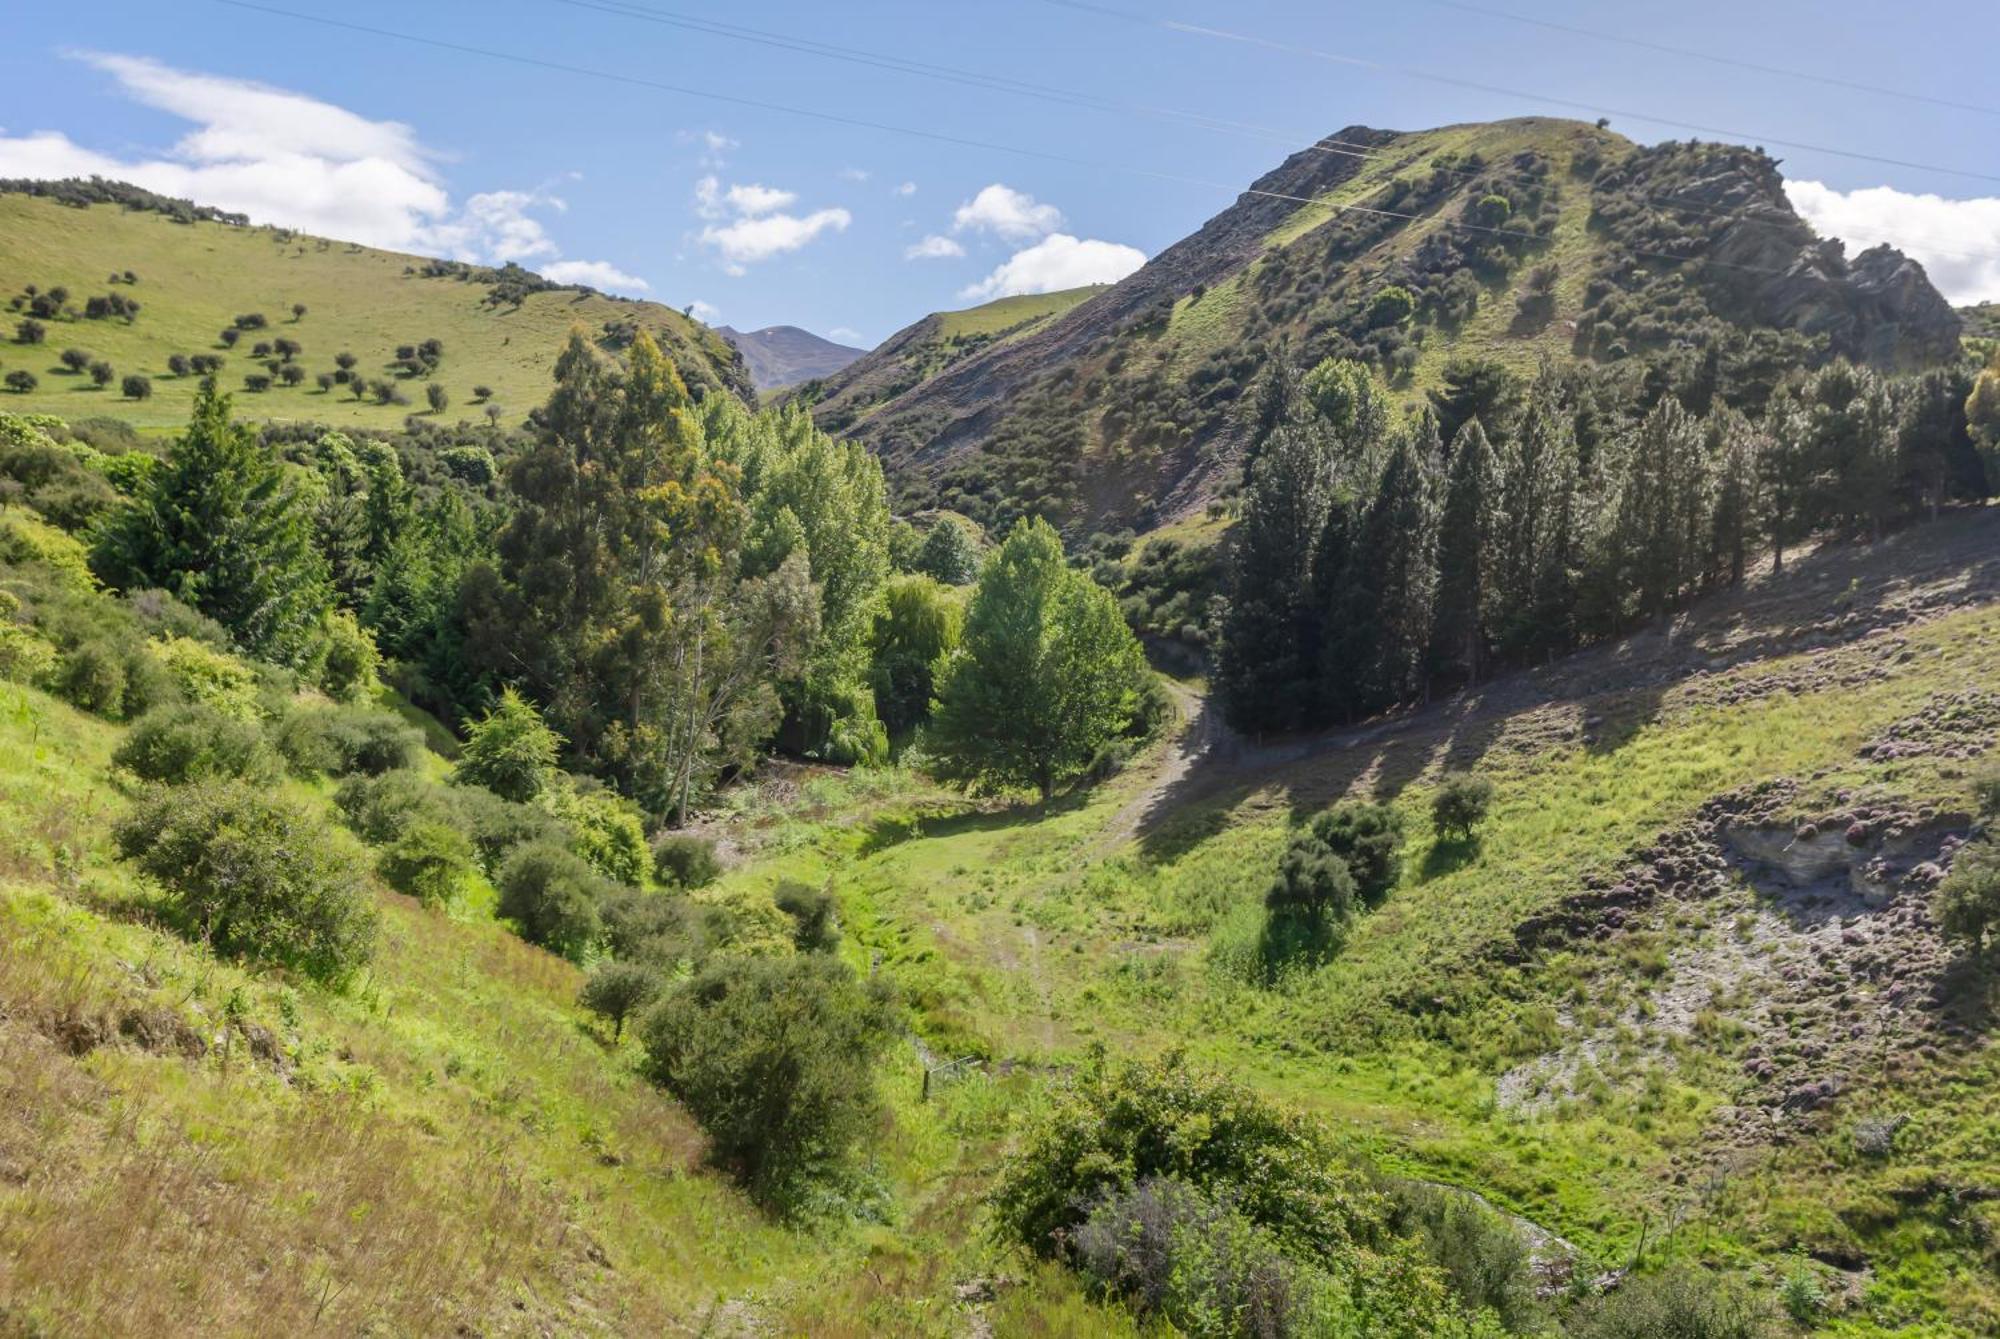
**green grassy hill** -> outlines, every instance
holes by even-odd
[[[546,397],[554,359],[571,328],[580,326],[609,348],[630,337],[621,327],[646,327],[673,357],[689,384],[749,390],[736,353],[711,330],[669,308],[567,287],[530,293],[518,304],[487,301],[493,287],[477,279],[425,276],[426,259],[263,227],[241,227],[213,221],[178,223],[164,214],[100,203],[80,208],[25,194],[0,193],[0,301],[11,300],[27,287],[69,289],[69,306],[81,313],[88,297],[115,292],[141,303],[136,319],[51,319],[44,344],[0,343],[0,373],[27,370],[40,382],[35,392],[0,396],[7,409],[78,419],[108,415],[144,428],[167,429],[185,423],[198,378],[169,374],[171,354],[223,355],[220,383],[238,393],[238,412],[257,418],[392,428],[411,413],[430,414],[424,391],[431,381],[443,385],[450,399],[441,419],[483,421],[486,405],[475,398],[474,387],[488,386],[505,423],[517,423]],[[299,387],[244,393],[244,375],[265,370],[250,354],[257,340],[298,341],[307,378]],[[355,399],[343,386],[321,393],[314,381],[342,351],[356,355],[358,375],[395,382],[407,404]],[[443,362],[429,378],[401,378],[394,366],[397,346],[436,338],[444,347]],[[63,349],[75,347],[111,364],[119,377],[103,389],[58,362]],[[268,329],[245,331],[234,349],[224,348],[216,337],[237,315],[264,313]],[[133,372],[150,377],[154,394],[144,402],[122,398],[118,382]],[[0,312],[0,329],[10,338],[24,311]],[[106,277],[130,270],[138,283],[109,285]],[[305,317],[293,320],[292,305],[305,304]]]
[[[1612,376],[1660,375],[1684,384],[1712,349],[1725,400],[1757,408],[1780,370],[1838,355],[1900,369],[1956,359],[1961,321],[1913,263],[1883,247],[1848,259],[1828,250],[1790,207],[1774,160],[1738,146],[1692,143],[1646,147],[1587,122],[1528,118],[1404,133],[1352,126],[1287,159],[1206,224],[1121,282],[1006,339],[944,356],[922,322],[832,382],[814,405],[821,426],[868,441],[893,469],[909,506],[946,505],[991,525],[1039,512],[1072,534],[1161,525],[1199,512],[1231,481],[1246,429],[1240,400],[1278,352],[1304,367],[1330,356],[1365,361],[1408,403],[1439,385],[1451,361],[1479,357],[1526,375],[1544,359],[1585,362]]]
[[[1122,773],[1043,808],[968,800],[905,771],[780,767],[728,792],[701,825],[731,856],[713,899],[764,911],[784,879],[833,891],[847,960],[896,984],[911,1024],[880,1075],[886,1103],[839,1209],[815,1226],[771,1220],[705,1162],[699,1129],[641,1076],[642,1052],[577,1009],[578,968],[521,942],[496,918],[484,883],[443,911],[369,882],[383,925],[375,962],[344,988],[231,964],[169,931],[157,895],[107,835],[141,791],[111,760],[126,731],[27,681],[13,641],[0,689],[0,1333],[358,1333],[1109,1335],[1138,1333],[1131,1315],[984,1231],[996,1166],[1058,1083],[1100,1047],[1120,1057],[1180,1050],[1333,1127],[1388,1174],[1468,1190],[1525,1221],[1549,1270],[1676,1265],[1737,1277],[1766,1303],[1810,1291],[1813,1321],[1840,1336],[1976,1334],[1999,1325],[1993,973],[1941,944],[1926,911],[1928,880],[1971,824],[1974,786],[2000,739],[2000,511],[1969,508],[1870,546],[1827,546],[1640,636],[1354,729],[1269,745],[1230,736],[1206,711],[1198,682],[1174,687],[1182,723]],[[1258,967],[1264,886],[1294,825],[1344,795],[1386,799],[1406,822],[1400,879],[1330,961],[1267,978]],[[14,507],[0,519],[0,592],[86,609],[98,628],[134,618],[130,604],[92,593],[73,542]],[[1477,770],[1497,784],[1494,814],[1469,844],[1439,839],[1427,803],[1443,769]],[[284,796],[334,821],[330,779],[282,781]]]

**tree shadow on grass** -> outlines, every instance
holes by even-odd
[[[1480,848],[1477,836],[1469,838],[1438,838],[1431,844],[1420,867],[1418,882],[1423,883],[1452,873],[1472,862],[1477,857]]]
[[[993,807],[976,807],[959,810],[934,807],[882,815],[867,826],[858,848],[858,854],[867,857],[909,841],[945,838],[972,832],[996,831],[1031,825],[1082,808],[1089,800],[1089,787],[1080,785],[1044,804],[1028,801]]]

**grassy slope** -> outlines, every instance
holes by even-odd
[[[1015,329],[1031,322],[1038,324],[1062,314],[1103,290],[1103,284],[1048,293],[1023,295],[998,299],[972,308],[939,313],[941,337],[988,335]]]
[[[435,378],[452,398],[444,417],[481,419],[472,388],[486,384],[511,423],[546,398],[552,361],[573,325],[596,335],[606,320],[638,320],[667,346],[726,361],[730,352],[712,332],[667,307],[569,291],[534,293],[518,310],[485,305],[483,285],[403,273],[420,258],[259,228],[175,224],[162,215],[99,205],[80,210],[24,195],[0,194],[0,298],[12,297],[28,284],[67,287],[78,310],[87,296],[116,291],[141,301],[142,309],[131,326],[119,320],[51,322],[45,346],[0,345],[0,370],[31,370],[41,381],[34,394],[3,396],[8,410],[51,413],[70,419],[111,415],[144,427],[168,428],[185,422],[197,379],[174,379],[165,368],[171,353],[222,352],[224,386],[240,389],[245,372],[259,371],[248,351],[258,340],[296,339],[309,374],[333,370],[336,352],[356,353],[359,373],[385,379],[397,345],[439,338],[446,356]],[[310,376],[302,387],[238,396],[240,414],[394,428],[411,412],[426,411],[422,384],[405,384],[410,407],[358,402],[338,388],[322,395]],[[58,355],[67,347],[82,347],[124,373],[144,372],[153,379],[153,398],[136,403],[60,370]],[[235,351],[221,349],[215,334],[238,313],[263,312],[272,328],[244,334]],[[139,275],[135,287],[109,287],[105,276],[128,269]],[[294,324],[289,311],[293,303],[306,303],[308,315]],[[2,313],[11,340],[14,314]]]
[[[1746,889],[1712,905],[1668,908],[1605,949],[1584,944],[1525,967],[1503,967],[1488,955],[1524,919],[1546,909],[1721,791],[1776,776],[1815,777],[1816,794],[1864,784],[1964,811],[1970,768],[1960,762],[1862,763],[1856,748],[1944,692],[2000,684],[2000,608],[1980,549],[1996,529],[1989,515],[1963,561],[1932,576],[1949,591],[1975,566],[1985,575],[1980,604],[1831,650],[1811,650],[1795,603],[1754,628],[1755,612],[1727,608],[1688,641],[1712,653],[1747,630],[1772,635],[1794,652],[1660,686],[1578,692],[1576,680],[1506,685],[1435,709],[1394,732],[1360,732],[1315,758],[1182,778],[1162,804],[1151,799],[1155,768],[1179,769],[1169,756],[1051,814],[970,808],[945,796],[904,798],[865,818],[830,817],[812,843],[788,826],[746,877],[836,877],[851,933],[912,979],[933,1048],[1061,1065],[1100,1043],[1116,1055],[1178,1046],[1342,1123],[1388,1167],[1474,1187],[1616,1263],[1673,1221],[1672,1250],[1750,1264],[1767,1278],[1796,1246],[1871,1263],[1827,1283],[1854,1296],[1840,1333],[1965,1333],[2000,1323],[2000,1294],[1973,1229],[1949,1204],[2000,1185],[1999,1128],[1988,1098],[2000,1062],[1986,1041],[1857,1074],[1832,1124],[1792,1144],[1715,1158],[1706,1137],[1743,1088],[1731,1048],[1697,1038],[1654,1047],[1642,1029],[1600,1058],[1601,1082],[1543,1112],[1501,1110],[1494,1099],[1498,1074],[1559,1041],[1558,1009],[1622,1010],[1645,996],[1651,959],[1714,941],[1757,903]],[[1290,819],[1355,789],[1393,796],[1409,823],[1405,881],[1331,966],[1272,991],[1241,984],[1214,964],[1243,945]],[[1476,856],[1464,863],[1431,855],[1428,785],[1447,757],[1495,777],[1502,797]],[[1914,1114],[1896,1158],[1876,1165],[1854,1157],[1846,1133],[1858,1115]],[[1894,565],[1931,540],[1905,535],[1856,586],[1891,591],[1901,583]],[[1793,582],[1810,603],[1852,572],[1838,554]],[[1792,673],[1817,686],[1730,703],[1729,687]],[[1644,639],[1589,663],[1610,682],[1625,659],[1651,655]],[[1432,995],[1444,1012],[1425,1025],[1393,1001]],[[1593,715],[1609,722],[1589,744],[1580,724]]]

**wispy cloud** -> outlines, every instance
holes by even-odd
[[[963,246],[952,238],[933,233],[905,248],[904,257],[911,260],[926,259],[941,259],[961,257],[965,254]]]
[[[844,231],[853,219],[848,210],[836,207],[823,208],[802,216],[786,212],[799,200],[796,192],[754,183],[725,184],[712,172],[697,180],[694,189],[694,212],[710,223],[701,230],[698,240],[721,256],[727,274],[743,275],[748,266],[776,255],[800,249],[824,233]]]

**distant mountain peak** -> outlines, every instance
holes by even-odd
[[[756,390],[767,391],[838,373],[868,351],[832,341],[792,325],[772,325],[747,333],[728,326],[715,327],[716,333],[737,349],[741,354]]]

